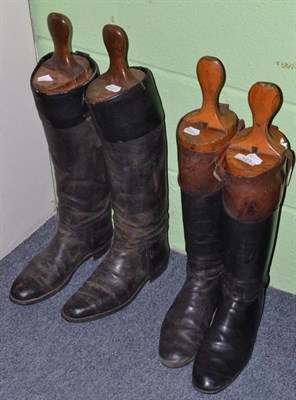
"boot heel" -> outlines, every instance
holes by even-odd
[[[110,240],[104,244],[104,246],[96,250],[92,255],[93,260],[96,260],[102,257],[109,249],[111,244],[111,240]]]
[[[152,283],[154,281],[167,269],[168,265],[169,257],[167,257],[163,263],[156,269],[151,273],[150,278],[150,282]]]

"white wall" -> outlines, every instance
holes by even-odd
[[[48,151],[41,124],[35,108],[29,84],[30,75],[36,64],[32,31],[28,4],[26,0],[0,0],[1,8],[1,108],[0,131],[0,212],[0,259],[6,255],[48,219],[54,212],[54,198]]]

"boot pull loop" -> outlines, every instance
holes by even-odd
[[[218,164],[217,163],[213,172],[213,176],[220,182],[223,182],[223,179],[221,175],[220,165]]]
[[[294,169],[295,161],[295,155],[293,151],[289,149],[287,149],[284,154],[285,157],[287,161],[286,171],[285,178],[285,185],[288,186],[290,182],[292,174]]]
[[[218,180],[218,181],[223,182],[224,178],[223,177],[223,165],[225,161],[226,156],[226,152],[228,145],[225,145],[220,154],[217,154],[216,152],[216,157],[215,168],[213,172],[214,177]]]
[[[107,72],[101,75],[100,78],[103,79],[109,83],[116,85],[124,89],[128,89],[138,83],[140,80],[136,79],[131,72],[127,62],[128,40],[127,36],[123,30],[118,26],[109,24],[104,26],[103,31],[103,38],[107,51],[109,55],[110,63]]]
[[[220,131],[227,132],[221,120],[222,114],[219,105],[219,96],[225,82],[225,71],[222,63],[216,57],[205,56],[200,59],[197,64],[196,71],[201,88],[203,98],[201,110],[195,115],[195,119],[208,124],[208,127]]]
[[[82,67],[75,59],[71,53],[71,42],[73,30],[71,22],[65,15],[57,13],[50,13],[47,18],[48,28],[54,44],[54,53],[50,60],[46,61],[43,65],[52,70],[61,72],[72,78],[75,83],[80,79],[84,77],[86,81],[88,78],[87,70]]]

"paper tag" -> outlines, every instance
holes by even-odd
[[[219,181],[220,181],[221,183],[222,179],[219,175],[215,169],[213,172],[214,177]]]
[[[105,88],[109,91],[117,93],[117,91],[118,93],[121,89],[122,88],[114,84],[109,84],[111,85],[107,85]]]
[[[200,134],[200,130],[195,128],[191,126],[190,127],[186,127],[184,130],[184,132],[193,136],[198,136]]]
[[[38,77],[37,80],[39,82],[49,82],[53,81],[52,77],[49,75],[43,75],[45,76]]]
[[[284,138],[281,138],[280,143],[280,144],[286,148],[287,150],[288,146],[288,144],[289,143],[285,142]]]
[[[243,162],[252,166],[256,165],[260,165],[261,164],[263,160],[256,155],[255,153],[251,153],[247,155],[244,155],[240,153],[239,152],[236,156],[235,154],[235,158]]]

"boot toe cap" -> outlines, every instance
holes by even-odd
[[[186,355],[181,352],[181,351],[172,350],[170,351],[165,351],[167,352],[161,351],[159,352],[160,356],[160,360],[163,365],[169,368],[179,368],[184,366],[188,364],[194,359],[194,355]]]
[[[93,319],[97,314],[93,308],[93,303],[88,301],[88,299],[78,295],[80,294],[77,292],[69,299],[63,307],[62,312],[61,310],[62,317],[66,320],[70,322],[82,322]]]
[[[204,354],[200,359],[197,355],[193,368],[192,383],[195,388],[203,393],[218,393],[229,385],[232,381],[232,375],[228,365],[221,359],[213,357],[209,354],[208,357]]]
[[[61,312],[63,318],[68,321],[78,321],[80,320],[88,317],[88,314],[84,307],[76,305],[76,306],[66,303],[63,308]]]
[[[193,338],[196,335],[192,335],[192,330],[187,330],[167,318],[163,322],[160,335],[159,346],[159,354],[160,360],[164,366],[171,368],[177,368],[182,367],[188,364],[193,361],[196,355],[197,350],[198,346],[198,341]]]
[[[161,363],[165,366],[169,368],[177,368],[182,367],[190,363],[195,358],[196,352],[196,347],[188,339],[187,341],[177,335],[178,332],[174,332],[173,330],[162,330],[159,343],[159,355]],[[166,334],[167,333],[175,333],[174,335]]]
[[[37,283],[34,279],[29,279],[19,280],[17,279],[13,284],[10,291],[10,300],[18,304],[31,304],[38,301],[43,295],[42,289]]]
[[[218,378],[217,380],[217,377],[211,376],[210,372],[209,374],[206,373],[202,374],[194,374],[193,377],[193,385],[195,388],[203,393],[216,393],[223,389],[224,385],[220,383]]]

